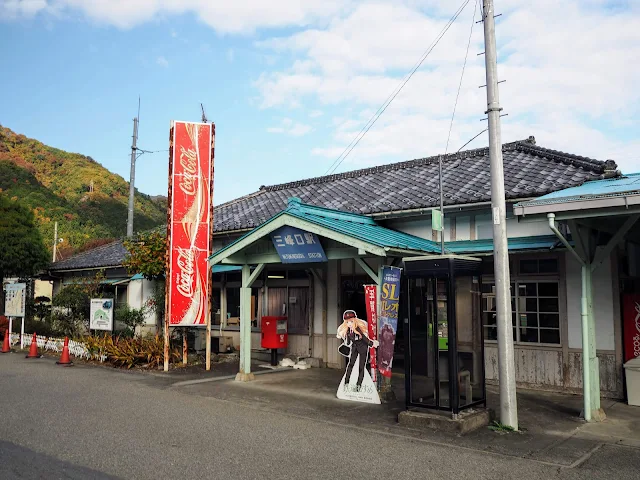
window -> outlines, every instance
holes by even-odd
[[[515,342],[525,343],[560,344],[559,295],[559,285],[557,281],[521,281],[511,283],[511,296],[513,336]],[[483,319],[485,340],[497,340],[497,330],[495,312],[495,284],[483,284]]]
[[[519,272],[521,275],[530,274],[553,274],[558,273],[558,258],[544,258],[542,259],[523,259],[519,261]]]

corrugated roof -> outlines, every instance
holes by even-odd
[[[533,200],[519,203],[518,206],[526,206],[550,204],[562,203],[572,201],[577,201],[620,196],[632,194],[640,194],[640,173],[633,173],[624,175],[620,177],[598,180],[588,181],[580,185],[547,194]]]
[[[430,208],[439,205],[438,182],[438,156],[430,157],[265,187],[260,187],[259,191],[215,207],[214,227],[216,233],[256,228],[286,208],[288,198],[297,197],[307,204],[360,214],[374,214],[420,208]],[[613,160],[600,161],[536,146],[534,137],[526,140],[504,144],[503,151],[506,199],[532,198],[581,184],[588,180],[602,177],[606,173],[615,174],[617,166]],[[488,148],[481,148],[443,156],[444,205],[460,205],[490,201],[490,172]]]
[[[550,249],[558,243],[558,238],[552,234],[546,236],[520,237],[508,238],[508,247],[509,251],[518,251],[531,250]],[[493,239],[483,239],[481,240],[459,241],[445,242],[445,248],[450,251],[456,254],[467,254],[490,253],[493,251]]]

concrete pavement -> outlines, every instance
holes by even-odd
[[[57,367],[51,359],[27,360],[21,354],[0,355],[0,478],[172,478],[320,478],[382,478],[517,478],[523,480],[545,478],[636,479],[640,470],[640,449],[581,437],[585,444],[549,443],[548,456],[528,457],[508,452],[507,446],[528,434],[503,435],[482,431],[485,439],[507,438],[488,449],[465,438],[447,438],[426,432],[407,431],[393,422],[394,407],[386,406],[374,413],[370,405],[346,404],[330,397],[330,385],[301,397],[274,388],[273,382],[304,383],[303,371],[263,375],[255,383],[244,385],[227,381],[220,381],[173,387],[164,379],[150,375],[81,365],[71,368]],[[336,375],[325,370],[322,375]]]

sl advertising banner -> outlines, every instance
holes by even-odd
[[[400,282],[402,269],[397,267],[385,266],[382,269],[381,304],[380,314],[380,329],[379,333],[380,343],[378,356],[380,374],[386,377],[391,377],[391,373],[399,311]]]
[[[211,253],[211,237],[213,221],[214,149],[215,126],[211,124],[174,121],[172,129],[170,151],[168,234],[169,255],[167,269],[167,315],[171,326],[206,325],[210,314],[209,303],[210,276],[207,259]]]
[[[377,285],[364,285],[365,293],[365,299],[368,324],[368,332],[370,340],[377,340]],[[369,352],[370,358],[370,363],[371,375],[373,382],[377,382],[377,361],[376,348],[371,347]]]
[[[623,296],[623,320],[624,362],[626,362],[640,356],[640,294],[627,294]]]

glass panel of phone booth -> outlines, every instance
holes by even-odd
[[[481,321],[482,311],[482,296],[479,276],[460,276],[455,279],[456,291],[456,327],[458,367],[458,384],[459,406],[463,407],[473,402],[484,399],[484,378],[482,325]]]
[[[437,321],[437,343],[438,359],[437,357],[439,404],[440,407],[450,407],[449,386],[450,386],[449,377],[449,342],[448,293],[448,279],[441,278],[437,280],[436,289]]]
[[[410,321],[405,335],[408,335],[411,355],[410,374],[409,382],[411,395],[410,402],[427,406],[436,406],[436,399],[437,395],[435,381],[436,363],[436,336],[434,303],[435,279],[413,278],[409,280],[409,315]],[[409,360],[405,356],[405,361]]]

